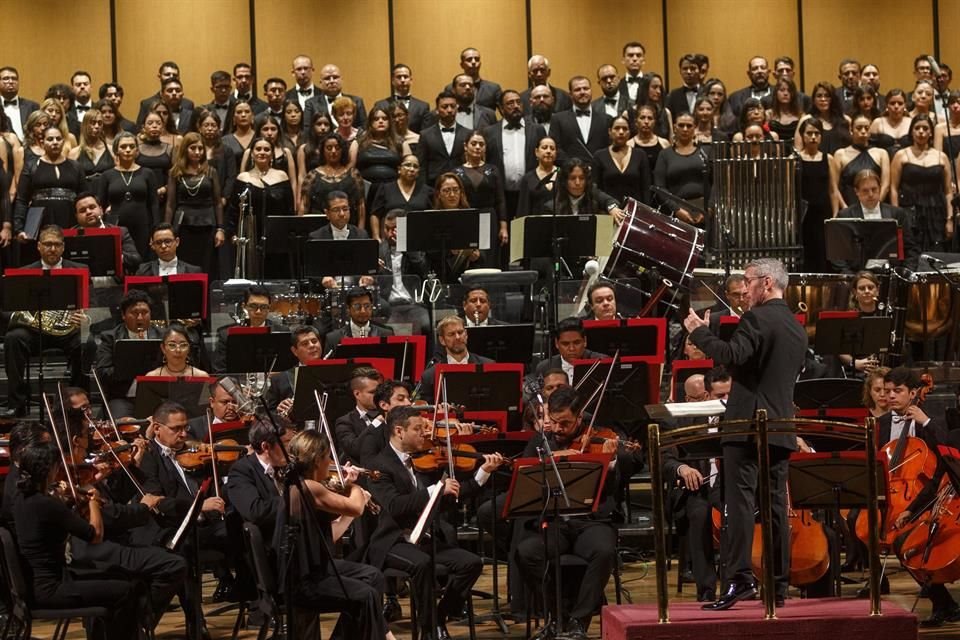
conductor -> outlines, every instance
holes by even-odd
[[[717,364],[725,365],[732,372],[733,384],[725,414],[726,420],[751,419],[757,409],[766,409],[769,419],[788,418],[794,415],[793,397],[795,381],[802,369],[807,345],[807,333],[796,320],[782,297],[789,280],[782,263],[776,259],[764,258],[751,262],[746,266],[744,278],[749,311],[743,315],[729,341],[724,341],[709,331],[709,310],[701,320],[692,309],[683,321],[692,341]],[[727,583],[718,601],[702,606],[708,610],[725,610],[757,593],[751,566],[751,555],[758,482],[758,464],[756,446],[751,436],[732,433],[722,438],[722,468],[727,518],[727,544],[722,550],[727,570]],[[788,587],[789,567],[789,533],[787,517],[786,484],[790,451],[796,450],[796,437],[788,434],[772,434],[769,439],[773,518],[775,593],[775,606],[783,606]]]

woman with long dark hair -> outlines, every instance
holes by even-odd
[[[824,221],[830,218],[837,209],[838,194],[835,187],[837,183],[836,166],[833,156],[820,148],[823,135],[823,125],[819,118],[806,118],[799,124],[797,133],[804,143],[799,152],[801,167],[800,195],[806,206],[806,211],[803,216],[802,231],[805,271],[819,273],[829,271],[825,256]]]
[[[621,207],[625,205],[627,198],[631,198],[647,204],[650,200],[651,171],[645,154],[640,150],[627,144],[630,137],[630,126],[626,117],[618,116],[612,120],[609,132],[611,143],[607,148],[599,150],[594,154],[595,180],[598,188],[612,196]],[[707,99],[706,103],[712,109],[712,104]],[[710,120],[712,124],[712,114]]]
[[[572,158],[561,167],[558,174],[555,191],[554,213],[558,215],[598,215],[609,214],[618,225],[623,219],[624,215],[614,198],[600,190],[593,180],[591,164],[578,158]]]
[[[886,150],[891,159],[899,150],[912,144],[910,133],[910,120],[906,116],[906,93],[900,89],[893,89],[887,92],[884,102],[885,106],[883,114],[872,122],[870,130],[871,140],[871,145]]]
[[[114,139],[113,150],[117,165],[103,173],[97,197],[102,206],[109,209],[108,219],[112,223],[127,228],[141,256],[149,255],[150,230],[160,221],[157,192],[158,186],[154,172],[138,163],[139,150],[136,136],[123,130]]]
[[[463,272],[469,269],[490,266],[486,253],[476,249],[451,249],[445,254],[439,252],[430,254],[430,258],[433,265],[433,271],[443,279],[444,283],[450,284],[458,282]],[[460,177],[452,172],[447,172],[440,175],[435,184],[433,200],[433,210],[449,210],[470,208],[470,203],[466,196],[466,191]],[[445,265],[441,264],[441,260],[446,261]],[[446,277],[442,278],[445,269]]]
[[[640,82],[637,95],[637,107],[649,105],[656,109],[655,125],[653,129],[657,135],[668,140],[672,140],[673,130],[673,120],[672,115],[665,105],[665,87],[662,77],[656,73],[645,73]]]
[[[332,120],[327,113],[322,111],[314,114],[310,125],[306,130],[303,138],[304,142],[297,149],[298,184],[302,185],[308,173],[324,162],[324,155],[321,141],[333,130]]]
[[[820,148],[825,152],[831,154],[837,150],[850,144],[850,118],[843,113],[841,102],[837,97],[835,89],[830,83],[820,82],[814,86],[812,97],[812,103],[808,114],[801,118],[801,122],[807,119],[814,118],[820,121],[822,130],[822,141]],[[799,149],[803,148],[804,142],[798,128],[794,141],[795,147]]]
[[[889,190],[890,174],[890,159],[883,149],[869,147],[869,133],[871,122],[865,114],[853,116],[851,145],[835,152],[834,156],[837,170],[839,198],[837,206],[841,209],[856,204],[858,200],[855,193],[854,180],[857,174],[864,169],[872,171],[881,177],[881,188],[880,199],[885,200]]]
[[[792,81],[785,78],[780,78],[774,87],[772,104],[766,115],[769,130],[777,135],[778,140],[790,140],[794,138],[798,123],[802,115],[802,106],[796,86]]]
[[[494,266],[498,264],[500,247],[507,244],[509,236],[505,196],[503,186],[503,180],[498,168],[494,165],[486,162],[486,140],[479,131],[473,131],[464,143],[464,164],[454,168],[453,172],[460,178],[465,190],[465,197],[472,203],[472,207],[480,209],[490,209],[492,213],[490,224],[490,250],[488,256]]]
[[[349,223],[361,228],[366,227],[366,212],[362,177],[356,169],[343,165],[345,143],[336,132],[330,132],[322,139],[321,146],[324,156],[323,162],[308,173],[300,189],[299,209],[301,214],[312,213],[323,213],[327,204],[327,194],[333,191],[342,191],[348,195],[351,211]]]

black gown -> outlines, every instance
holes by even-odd
[[[76,162],[68,159],[54,166],[40,158],[29,165],[24,165],[17,188],[17,192],[13,213],[13,236],[24,230],[28,209],[36,207],[44,208],[40,228],[53,223],[62,229],[71,228],[75,223],[74,200],[79,193],[87,190],[87,184],[80,167]],[[40,257],[34,242],[22,245],[18,245],[20,265],[32,263]]]
[[[910,134],[905,135],[897,138],[885,133],[878,133],[872,135],[870,139],[870,146],[884,149],[892,160],[897,151],[903,148],[909,147],[912,143],[912,138]]]
[[[326,177],[315,170],[307,174],[301,187],[301,197],[306,199],[308,205],[307,212],[317,214],[324,213],[328,194],[333,191],[341,191],[347,194],[351,210],[349,223],[356,225],[359,219],[359,207],[364,197],[362,187],[358,182],[354,170],[346,170],[334,177]]]
[[[841,169],[839,180],[839,189],[842,197],[847,206],[852,206],[858,202],[855,191],[854,180],[857,174],[863,170],[870,170],[881,176],[881,168],[871,156],[866,147],[857,147],[853,146],[861,151],[858,155]]]
[[[409,200],[405,198],[396,181],[382,185],[371,205],[370,212],[382,218],[384,214],[393,209],[402,209],[406,211],[413,211],[431,209],[432,203],[433,189],[427,185],[417,182]]]
[[[78,156],[77,161],[83,172],[87,181],[89,190],[94,193],[99,193],[100,183],[104,172],[114,167],[115,163],[113,157],[109,151],[105,149],[97,161],[92,160],[86,153],[82,152]]]
[[[523,217],[529,215],[539,215],[551,209],[554,199],[554,185],[557,174],[556,170],[540,179],[536,169],[527,172],[521,179],[518,202],[518,209],[515,217]]]
[[[783,124],[776,120],[770,120],[768,123],[769,130],[777,134],[780,141],[793,141],[799,122],[799,119],[789,124]]]
[[[822,152],[820,161],[808,161],[801,158],[801,197],[807,206],[801,222],[804,260],[804,268],[807,272],[822,273],[828,271],[825,252],[824,222],[832,216],[832,209],[830,199],[828,153]]]
[[[653,184],[667,190],[675,196],[688,201],[708,200],[711,190],[710,154],[708,149],[702,147],[689,154],[681,154],[671,147],[663,150],[659,155],[654,171]],[[664,201],[663,206],[672,213],[678,208],[676,204]]]
[[[627,198],[632,198],[644,203],[650,203],[651,168],[648,164],[647,156],[640,148],[632,147],[630,154],[630,158],[624,171],[621,171],[614,161],[609,149],[601,149],[594,154],[594,163],[595,169],[594,180],[599,189],[613,197],[617,200],[619,206],[623,207]]]
[[[154,172],[142,166],[131,172],[121,171],[116,168],[109,169],[102,176],[98,193],[98,199],[104,208],[109,208],[107,222],[128,228],[141,256],[148,256],[150,231],[160,220],[157,198],[157,190],[158,186]]]
[[[499,264],[500,247],[499,238],[499,223],[508,221],[503,182],[497,167],[489,163],[485,163],[479,167],[469,167],[462,165],[456,167],[452,170],[460,179],[464,186],[466,198],[471,208],[482,209],[489,209],[492,214],[490,221],[490,249],[487,253],[487,263],[495,266]]]
[[[168,192],[173,187],[174,193],[168,193],[168,198],[172,197],[173,213],[172,223],[178,228],[180,239],[177,257],[188,263],[199,266],[203,272],[209,274],[211,280],[216,279],[216,267],[214,239],[217,223],[216,209],[220,198],[220,190],[219,179],[214,169],[210,168],[208,175],[202,176],[187,175],[177,177],[172,185],[168,185]]]
[[[648,166],[652,172],[656,166],[660,153],[665,148],[660,145],[659,141],[650,146],[642,146],[635,141],[634,148],[643,151],[647,158]]]
[[[136,162],[141,166],[153,171],[156,184],[160,186],[167,186],[168,175],[173,163],[173,150],[172,145],[159,141],[155,143],[144,141],[140,141],[140,152]]]
[[[823,153],[833,154],[838,150],[850,145],[850,137],[849,130],[845,131],[841,126],[836,125],[829,129],[824,129],[820,149]]]
[[[923,252],[936,251],[945,238],[946,205],[943,193],[944,169],[942,165],[923,166],[907,162],[902,165],[901,178],[898,192],[900,206],[913,209],[913,236]]]

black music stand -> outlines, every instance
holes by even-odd
[[[808,410],[817,411],[816,419],[826,419],[830,417],[830,411],[839,408],[847,409],[862,406],[862,396],[863,384],[861,380],[845,378],[822,378],[796,381],[794,392],[794,403],[799,410]],[[824,448],[819,446],[816,448],[821,450]],[[837,442],[834,438],[829,440]]]
[[[519,354],[532,354],[534,342],[534,324],[512,324],[510,325],[498,325],[476,326],[467,328],[470,352],[487,357],[497,362],[514,362],[528,364],[530,359],[528,355],[525,360],[516,356]]]
[[[416,350],[413,343],[383,341],[375,344],[347,344],[341,343],[336,346],[332,357],[336,359],[345,358],[385,358],[394,361],[394,372],[404,372],[402,376],[398,373],[397,379],[411,381],[415,379],[416,363]]]
[[[471,249],[488,250],[490,246],[490,226],[493,222],[489,212],[475,209],[455,209],[451,210],[437,210],[411,211],[397,219],[397,251],[440,252],[441,282],[447,282],[447,255],[450,250],[464,250]]]
[[[855,272],[864,268],[868,261],[873,259],[888,260],[899,260],[898,241],[898,222],[892,219],[868,220],[853,218],[833,218],[824,222],[826,257],[829,262],[843,266]]]
[[[149,417],[157,407],[165,401],[169,400],[177,402],[183,406],[189,418],[195,418],[204,415],[209,405],[210,387],[216,378],[189,377],[185,378],[151,377],[140,376],[136,379],[137,387],[134,405],[134,412],[136,417],[143,418]]]
[[[888,348],[890,344],[890,336],[893,319],[887,316],[862,316],[855,318],[834,318],[830,317],[818,319],[816,325],[815,352],[821,355],[835,355],[846,354],[857,355],[877,353]]]
[[[295,369],[296,374],[293,406],[290,414],[291,420],[298,423],[308,420],[319,420],[319,411],[314,394],[315,390],[321,394],[325,392],[329,394],[326,409],[329,423],[355,408],[355,402],[349,387],[352,371],[358,366],[354,361],[346,363],[325,363],[319,366],[302,366]]]
[[[281,216],[271,215],[266,218],[266,238],[264,255],[271,254],[288,256],[290,272],[290,277],[300,280],[303,276],[303,245],[310,234],[328,223],[326,215],[321,215],[287,216]]]
[[[649,369],[651,365],[647,362],[618,359],[609,380],[604,401],[600,406],[600,410],[596,417],[597,424],[633,424],[640,420],[643,425],[647,418],[646,405],[655,403],[658,398],[651,392]],[[586,389],[596,389],[603,385],[610,367],[610,360],[600,362],[584,383]],[[574,384],[579,384],[594,361],[574,361]],[[636,433],[631,436],[639,437]]]
[[[358,239],[334,240],[309,239],[305,244],[304,276],[315,278],[329,276],[340,276],[342,286],[343,276],[364,275],[376,275],[378,270],[379,244],[375,239]]]
[[[39,393],[45,394],[44,361],[44,332],[39,328],[43,311],[58,310],[74,310],[86,307],[86,278],[82,276],[65,277],[69,274],[51,270],[29,269],[19,275],[16,269],[6,271],[3,280],[3,311],[27,311],[34,314],[38,324],[37,328],[39,355],[38,378]],[[29,409],[29,393],[27,406]]]
[[[513,474],[502,513],[504,519],[537,517],[543,535],[544,553],[549,553],[549,531],[561,525],[561,516],[587,515],[596,511],[602,500],[602,493],[611,458],[610,454],[590,454],[558,458],[550,455],[548,447],[540,458],[522,458],[515,461]],[[555,544],[553,561],[555,596],[554,608],[555,614],[551,630],[549,625],[542,637],[550,639],[558,637],[563,620],[561,569],[559,544]],[[549,573],[545,571],[543,594],[546,609],[546,587]],[[552,513],[552,519],[548,520],[547,513]],[[559,531],[554,531],[554,536],[559,537]]]
[[[296,365],[297,361],[290,349],[290,332],[274,332],[268,328],[264,331],[243,327],[230,327],[227,332],[227,348],[226,371],[233,373],[261,373],[271,371],[284,371]]]
[[[114,342],[113,352],[114,376],[116,380],[132,380],[147,373],[158,366],[161,361],[161,339],[122,339]]]
[[[520,408],[522,371],[507,370],[497,371],[484,370],[484,365],[480,365],[476,371],[460,370],[449,370],[442,373],[442,378],[447,383],[447,397],[449,402],[466,406],[472,411],[487,411],[518,412]],[[440,384],[441,375],[437,374],[436,385]]]
[[[790,498],[792,509],[824,509],[830,516],[831,526],[839,532],[839,525],[833,516],[842,508],[868,508],[869,480],[866,453],[861,450],[841,453],[793,453],[790,458],[788,483],[790,488]],[[834,576],[835,596],[841,596],[842,578],[840,572],[839,545],[833,545],[830,562]],[[877,469],[878,495],[886,495],[886,485],[887,477],[884,465],[878,464]]]
[[[661,331],[657,325],[631,325],[622,320],[618,326],[591,326],[585,323],[584,330],[590,350],[606,354],[612,354],[618,351],[624,356],[647,356],[663,358],[663,350],[661,346],[665,341],[660,339]]]
[[[145,291],[151,298],[151,314],[153,319],[171,322],[186,320],[199,320],[204,322],[208,319],[207,310],[207,274],[179,274],[170,276],[128,276],[125,280],[125,290],[138,289]]]
[[[123,268],[121,242],[122,236],[120,227],[114,227],[103,229],[86,229],[64,230],[64,259],[70,260],[86,265],[92,277],[111,276],[122,277],[124,273]]]

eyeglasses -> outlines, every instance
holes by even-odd
[[[367,310],[372,310],[372,303],[355,303],[350,305],[351,309],[356,311]]]
[[[328,210],[331,213],[350,213],[350,208],[348,207],[335,207],[337,208],[332,208]]]
[[[266,311],[270,309],[270,304],[259,304],[249,303],[245,305],[246,309],[256,312],[261,312]]]
[[[176,241],[175,237],[174,239],[165,239],[153,240],[152,243],[157,246],[168,246],[174,244]]]
[[[165,342],[164,344],[168,349],[173,350],[179,350],[177,351],[187,350],[190,348],[190,344],[187,342]]]
[[[441,194],[447,195],[458,194],[462,191],[459,187],[445,187],[440,190]]]
[[[155,424],[162,426],[171,431],[175,433],[185,433],[188,428],[188,424],[178,425],[170,425],[161,422],[155,421]]]

